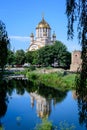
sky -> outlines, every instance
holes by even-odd
[[[71,52],[75,50],[81,50],[81,46],[78,43],[76,25],[75,28],[74,28],[76,32],[73,40],[67,40],[67,18],[65,13],[66,7],[66,0],[0,0],[0,20],[1,20],[5,23],[6,27],[6,31],[8,32],[8,36],[10,39],[11,46],[11,50],[18,50],[22,49],[25,51],[29,48],[30,42],[30,35],[33,31],[35,37],[36,30],[35,29],[38,24],[42,19],[42,15],[44,14],[44,18],[49,24],[51,28],[51,35],[55,30],[56,38],[56,39],[60,41],[65,44],[68,50],[69,51]]]

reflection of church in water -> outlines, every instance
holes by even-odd
[[[36,38],[34,38],[34,34],[32,33],[31,32],[30,39],[30,48],[29,46],[28,51],[34,51],[40,48],[45,46],[46,45],[52,45],[56,40],[56,36],[54,32],[51,38],[51,28],[49,24],[45,21],[44,17],[42,17],[42,19],[36,27]]]
[[[34,103],[36,100],[36,106],[37,116],[42,117],[40,118],[47,117],[50,115],[51,109],[51,99],[47,99],[41,96],[36,93],[30,93],[31,101],[31,106],[34,107]]]

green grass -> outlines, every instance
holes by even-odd
[[[64,82],[65,82],[67,86],[72,86],[70,87],[75,88],[75,80],[76,74],[69,74],[63,77],[62,78]]]
[[[28,72],[27,75],[28,79],[31,81],[35,82],[37,84],[41,83],[47,86],[58,88],[67,89],[72,89],[76,86],[74,84],[75,80],[75,76],[77,75],[73,74],[68,74],[64,76],[63,73],[58,72],[57,74],[57,72],[53,73],[43,74],[44,73],[39,73],[36,71],[32,71],[34,72]]]
[[[16,74],[23,74],[27,76],[29,80],[33,82],[38,85],[39,84],[41,83],[45,85],[46,86],[48,86],[64,90],[74,89],[75,87],[75,80],[76,74],[67,73],[67,72],[63,70],[56,72],[51,72],[49,73],[49,68],[48,70],[47,68],[38,69],[38,68],[32,71],[27,68],[25,70],[20,72],[16,72]],[[44,69],[47,71],[45,72],[44,74]],[[51,68],[50,70],[52,70]],[[46,72],[47,72],[48,72],[47,74]]]

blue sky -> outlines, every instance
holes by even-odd
[[[11,46],[11,50],[15,49],[16,50],[22,49],[24,50],[28,49],[30,40],[29,37],[32,31],[33,32],[35,36],[35,29],[37,25],[41,20],[42,19],[42,15],[44,12],[44,17],[46,21],[50,24],[51,30],[51,32],[52,34],[54,30],[55,32],[57,37],[57,41],[58,40],[64,43],[67,47],[69,51],[80,50],[81,48],[79,44],[78,43],[77,36],[76,34],[78,33],[75,33],[75,39],[74,37],[73,41],[69,40],[67,40],[67,18],[65,12],[65,5],[66,0],[0,0],[0,20],[1,20],[5,23],[7,32],[10,39]],[[75,29],[76,31],[76,28]]]

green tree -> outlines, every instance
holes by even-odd
[[[56,41],[52,47],[54,59],[54,62],[57,62],[59,67],[61,66],[62,67],[67,67],[68,66],[69,67],[71,59],[70,60],[70,55],[71,55],[67,50],[66,46],[61,42],[60,41]]]
[[[65,65],[66,69],[70,69],[71,59],[71,53],[67,51],[66,54],[65,61]]]
[[[42,65],[48,66],[52,66],[52,64],[57,64],[60,68],[61,66],[64,67],[68,67],[69,69],[71,59],[70,58],[71,54],[68,52],[66,47],[62,42],[58,41],[56,41],[53,45],[49,46],[49,45],[42,48],[38,50],[38,63]]]
[[[42,65],[48,66],[52,64],[53,62],[53,55],[51,47],[52,48],[51,46],[46,46],[38,50],[38,63]]]
[[[87,85],[86,86],[87,78],[87,0],[66,0],[66,13],[68,20],[68,38],[71,38],[72,39],[74,35],[74,24],[77,20],[78,25],[77,23],[78,38],[78,40],[82,47],[82,51],[81,55],[82,61],[82,67],[79,79],[79,83],[78,86],[80,87],[84,87],[84,89]]]
[[[7,60],[8,53],[7,53],[10,46],[10,43],[6,29],[5,25],[0,19],[0,67],[2,70],[3,72],[4,68],[5,64],[6,66]]]
[[[37,51],[32,51],[33,60],[32,64],[38,64],[38,51],[36,50]]]
[[[26,54],[26,62],[33,64],[37,64],[38,62],[38,51],[30,51],[26,52],[25,56]]]
[[[15,54],[15,63],[19,65],[20,65],[24,64],[25,60],[25,52],[21,49],[22,50],[17,50]]]
[[[26,62],[31,63],[32,63],[33,59],[32,56],[31,52],[32,53],[31,51],[27,51],[25,55],[26,55]]]
[[[15,64],[15,55],[13,51],[9,50],[8,51],[8,55],[7,62],[10,66],[11,65]]]

